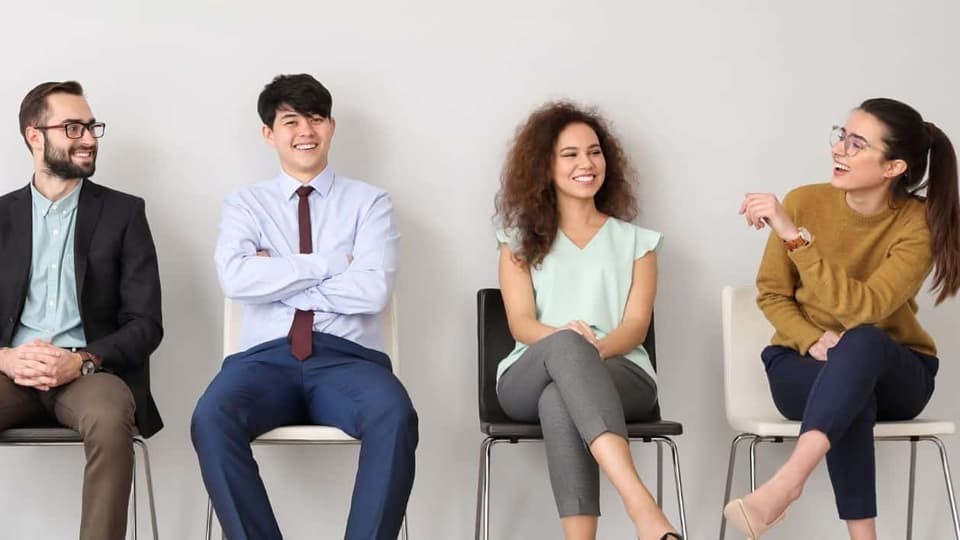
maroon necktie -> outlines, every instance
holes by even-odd
[[[290,333],[291,347],[293,355],[302,361],[308,358],[312,352],[312,332],[314,315],[313,311],[296,310]],[[298,212],[299,220],[299,232],[300,254],[306,254],[312,253],[311,224],[308,198],[313,189],[310,185],[298,188],[299,204]]]

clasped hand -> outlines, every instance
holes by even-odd
[[[60,348],[47,341],[37,339],[16,347],[0,351],[0,370],[16,384],[44,391],[69,383],[79,377],[82,360],[81,356],[77,353]]]

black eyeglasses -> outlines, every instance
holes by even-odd
[[[66,137],[72,139],[77,139],[82,138],[85,132],[89,130],[92,136],[98,139],[104,136],[105,130],[105,123],[101,122],[79,123],[81,122],[66,122],[58,125],[42,126],[34,126],[37,130],[60,129],[64,129]]]

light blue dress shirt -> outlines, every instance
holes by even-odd
[[[214,260],[224,295],[245,304],[240,346],[243,350],[264,342],[288,336],[296,309],[315,311],[313,330],[337,336],[382,352],[384,345],[380,314],[389,302],[396,268],[398,236],[389,194],[369,184],[337,175],[329,167],[307,184],[315,189],[309,196],[313,254],[299,254],[298,190],[303,184],[282,172],[279,177],[234,192],[225,199]],[[258,251],[266,251],[270,257],[257,256]]]
[[[54,202],[39,193],[31,181],[30,187],[32,198],[32,248],[30,277],[26,299],[19,323],[12,340],[11,346],[15,347],[38,338],[48,341],[61,348],[81,348],[87,346],[80,316],[74,254],[75,225],[79,196],[83,184],[82,180],[66,197]]]

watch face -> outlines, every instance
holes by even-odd
[[[96,366],[94,362],[90,360],[86,360],[82,363],[81,370],[81,375],[87,375],[96,372]]]

